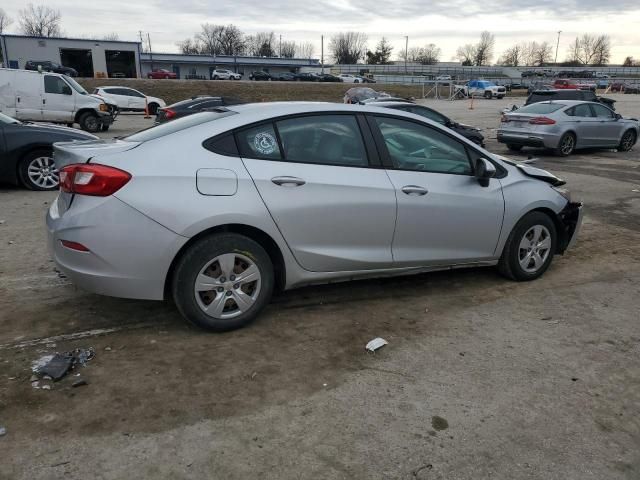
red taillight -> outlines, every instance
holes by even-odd
[[[556,121],[547,117],[534,117],[536,118],[532,118],[529,122],[530,124],[539,125],[552,125],[556,123]]]
[[[74,242],[65,240],[61,240],[61,244],[65,247],[74,250],[84,252],[89,252],[89,249],[85,246],[77,242]]]
[[[175,117],[176,113],[176,112],[168,108],[162,108],[164,109],[160,109],[165,113],[165,118],[168,119]]]
[[[125,185],[131,178],[130,174],[122,170],[116,168],[98,164],[73,164],[63,167],[60,173],[60,188],[63,192],[77,194],[93,196],[108,196],[113,194]]]

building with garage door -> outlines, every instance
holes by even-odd
[[[4,65],[9,68],[24,68],[27,61],[49,61],[68,67],[74,68],[80,77],[113,78],[141,78],[140,59],[140,43],[136,42],[66,38],[34,37],[8,34],[0,36],[0,44]]]

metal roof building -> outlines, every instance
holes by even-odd
[[[212,71],[217,68],[228,69],[247,76],[254,71],[264,71],[272,74],[282,72],[296,72],[307,69],[316,69],[320,67],[319,59],[282,58],[266,57],[231,56],[190,55],[166,53],[141,53],[142,73],[144,77],[153,69],[164,69],[175,72],[179,78],[199,78],[210,79]]]

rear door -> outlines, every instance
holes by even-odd
[[[500,181],[492,178],[488,187],[481,187],[473,173],[471,155],[480,156],[463,142],[434,127],[404,119],[381,116],[371,117],[371,124],[379,140],[378,148],[383,151],[383,163],[389,165],[387,172],[395,188],[398,205],[396,226],[392,249],[396,267],[446,265],[487,260],[494,258],[503,219],[504,203]]]
[[[12,83],[15,90],[16,102],[16,118],[20,120],[27,120],[38,121],[42,120],[42,98],[44,87],[44,82],[43,75],[38,73],[16,73]]]
[[[64,81],[62,77],[56,75],[44,74],[44,90],[42,98],[42,118],[46,121],[70,123],[68,122],[73,122],[75,107],[74,103],[75,99],[72,88]]]
[[[597,129],[599,124],[595,118],[589,104],[580,104],[565,111],[566,121],[572,131],[576,133],[578,147],[590,147],[595,145],[597,134],[598,136]]]
[[[394,189],[384,169],[375,165],[377,158],[369,130],[363,120],[352,114],[323,114],[287,118],[250,127],[237,133],[237,141],[243,161],[270,213],[300,265],[309,271],[351,271],[390,267],[392,263],[391,245],[396,217],[396,201]]]

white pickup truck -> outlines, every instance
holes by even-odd
[[[456,91],[460,92],[466,96],[482,97],[490,99],[494,98],[503,99],[506,95],[506,88],[503,86],[499,86],[490,81],[482,80],[472,80],[463,85],[455,85]]]

